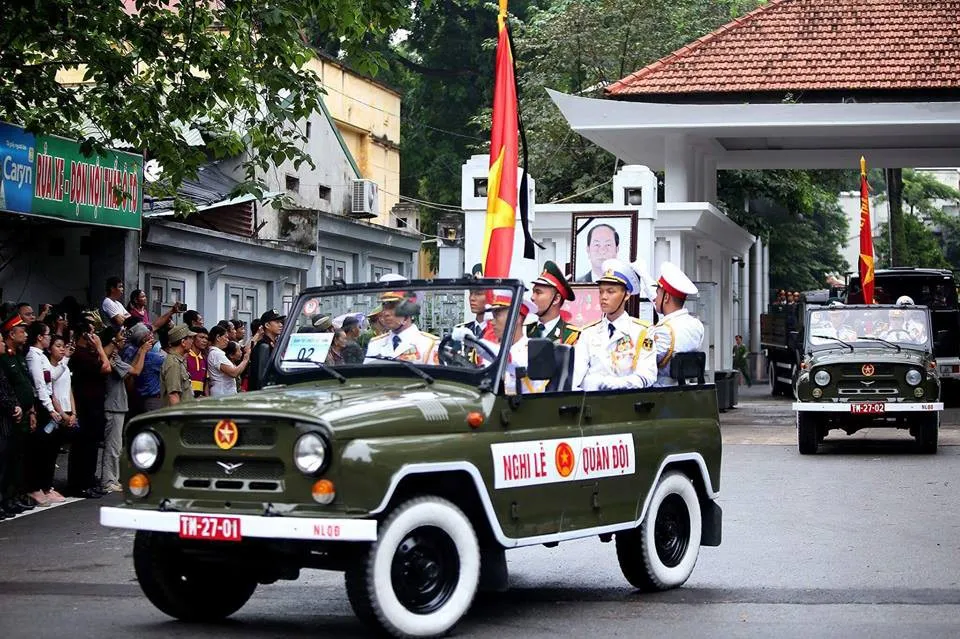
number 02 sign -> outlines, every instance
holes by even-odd
[[[292,335],[288,342],[283,356],[283,360],[296,360],[308,362],[324,362],[333,340],[334,333],[301,333]]]

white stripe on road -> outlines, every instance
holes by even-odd
[[[84,501],[84,498],[72,497],[68,497],[62,502],[52,503],[48,506],[44,507],[37,506],[30,510],[25,511],[19,514],[0,521],[0,525],[26,516],[40,513],[52,510],[54,508],[76,502],[80,501]]]

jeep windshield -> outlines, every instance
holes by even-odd
[[[501,360],[499,345],[518,315],[517,300],[523,289],[518,281],[472,279],[364,284],[307,289],[296,300],[285,322],[275,355],[274,365],[280,375],[323,379],[383,376],[410,377],[432,383],[434,378],[452,377],[479,383],[484,378],[494,379]]]
[[[807,340],[808,349],[815,350],[834,348],[889,348],[893,349],[906,348],[929,350],[931,332],[929,314],[927,309],[873,306],[852,308],[848,307],[832,308],[812,311],[809,316]]]

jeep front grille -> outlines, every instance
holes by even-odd
[[[275,445],[277,437],[276,428],[269,426],[255,425],[238,423],[239,432],[235,449],[239,450],[248,449],[269,449]],[[205,425],[191,424],[181,427],[181,441],[185,447],[218,449],[213,437],[213,425]]]
[[[271,492],[282,492],[284,487],[283,476],[285,466],[278,460],[247,460],[221,464],[215,459],[178,458],[174,464],[174,469],[177,474],[174,484],[175,488],[209,490]]]
[[[844,365],[840,367],[840,375],[845,378],[868,379],[873,379],[879,377],[885,377],[889,378],[893,376],[894,372],[894,366],[887,364],[878,364],[874,365],[874,372],[872,376],[865,376],[862,371],[863,364],[858,364],[854,365]]]
[[[838,388],[839,396],[878,397],[898,396],[898,389],[891,387],[847,387],[845,388]]]

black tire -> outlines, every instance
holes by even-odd
[[[396,508],[381,526],[377,541],[372,544],[359,562],[345,572],[345,582],[349,600],[357,617],[372,629],[398,637],[432,637],[445,635],[470,608],[478,587],[480,572],[480,550],[475,531],[468,517],[450,501],[435,496],[425,496],[409,500]]]
[[[671,471],[664,474],[658,482],[641,525],[636,529],[616,533],[616,549],[621,571],[629,583],[639,590],[646,592],[663,591],[681,586],[691,575],[697,561],[702,534],[702,519],[699,501],[694,485],[686,475],[678,471]]]
[[[817,453],[820,440],[817,421],[813,415],[807,414],[797,411],[797,427],[798,447],[800,455],[811,455]]]
[[[924,454],[936,454],[938,449],[938,441],[940,414],[935,412],[933,415],[924,415],[919,420],[920,424],[917,433],[916,439],[919,445],[920,452]]]
[[[153,605],[166,614],[180,620],[192,622],[208,622],[222,620],[240,609],[251,597],[257,586],[257,580],[242,575],[226,572],[219,566],[214,567],[183,555],[179,539],[172,534],[138,531],[135,536],[133,557],[136,576],[143,592]]]

